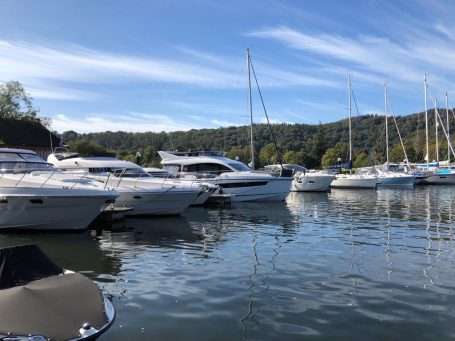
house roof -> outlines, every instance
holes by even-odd
[[[31,121],[0,118],[0,138],[6,145],[17,146],[40,147],[51,147],[51,138],[53,146],[58,146],[60,142],[60,139],[39,123]]]

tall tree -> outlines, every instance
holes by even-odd
[[[10,81],[0,85],[0,117],[4,118],[20,120],[29,120],[38,122],[50,128],[51,122],[50,118],[44,117],[38,117],[39,109],[33,106],[32,103],[33,98],[27,93],[22,85],[19,81]]]

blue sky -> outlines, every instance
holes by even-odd
[[[53,119],[53,128],[60,132],[71,129],[79,132],[110,131],[171,131],[247,124],[247,91],[245,49],[249,47],[269,115],[273,122],[304,123],[332,122],[347,116],[347,74],[352,73],[352,83],[360,113],[383,113],[383,83],[387,82],[394,114],[404,115],[423,110],[423,75],[427,74],[432,98],[438,98],[443,106],[445,90],[449,92],[449,101],[455,103],[455,87],[451,81],[455,73],[455,1],[367,1],[304,1],[288,1],[134,0],[122,1],[100,0],[35,1],[31,0],[2,0],[0,7],[0,82],[19,79],[33,97],[42,114]],[[254,116],[256,122],[264,122],[264,115],[255,94]]]

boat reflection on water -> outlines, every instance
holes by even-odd
[[[108,274],[115,275],[120,272],[121,262],[115,253],[101,249],[96,236],[86,231],[81,233],[18,233],[1,234],[0,239],[0,247],[6,247],[33,243],[37,245],[52,259],[64,268],[82,273],[94,280],[98,281],[103,281],[102,274]]]
[[[153,247],[158,246],[178,248],[179,244],[186,243],[197,243],[203,240],[203,236],[191,227],[187,219],[182,216],[171,216],[167,217],[151,217],[135,218],[129,217],[122,221],[114,224],[111,229],[101,231],[100,238],[100,244],[103,249],[110,249],[120,251],[123,249],[130,252],[132,247],[144,245]]]

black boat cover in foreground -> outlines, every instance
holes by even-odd
[[[55,267],[44,267],[44,263],[39,262],[37,268],[44,273],[48,274],[55,270],[59,274],[29,282],[30,278],[36,279],[37,272],[34,268],[35,259],[19,255],[22,247],[28,255],[37,255],[36,249],[26,246],[0,250],[0,277],[7,274],[8,280],[0,283],[21,282],[20,275],[24,275],[29,284],[15,286],[0,290],[0,335],[6,335],[10,333],[14,336],[40,335],[52,340],[66,340],[79,337],[79,330],[84,323],[88,323],[97,330],[109,322],[104,310],[104,302],[102,294],[94,283],[86,277],[77,273],[62,274],[61,269],[50,261]],[[21,264],[21,260],[28,260],[31,275],[27,276],[26,271],[27,265]],[[18,265],[20,272],[14,272],[15,268],[8,268],[11,264]],[[9,262],[12,255],[17,258]]]
[[[53,262],[37,245],[23,245],[19,246],[4,248],[0,249],[0,289],[5,289],[24,284],[36,280],[60,274],[63,274],[64,270]]]

